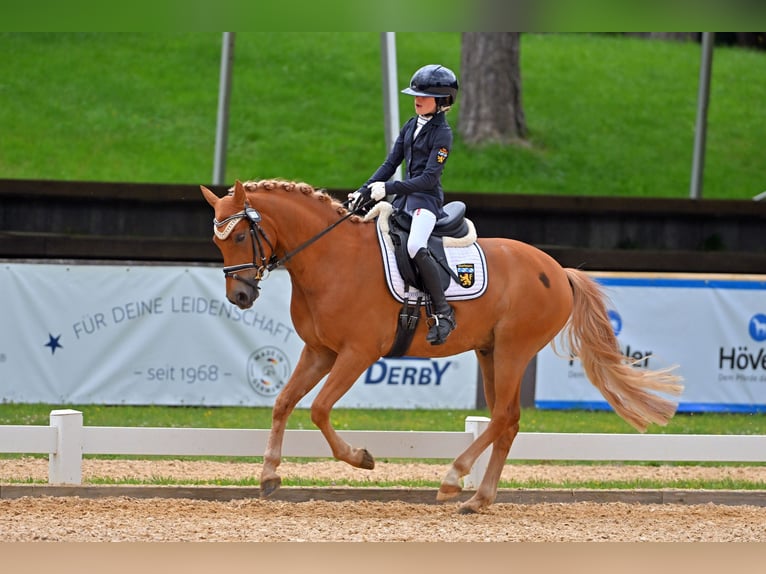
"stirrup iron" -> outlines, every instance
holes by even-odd
[[[426,341],[434,345],[439,345],[444,343],[449,335],[456,327],[456,323],[454,314],[454,310],[450,309],[449,313],[441,314],[434,313],[428,316],[429,324],[429,330],[426,336]]]

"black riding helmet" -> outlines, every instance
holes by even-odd
[[[457,77],[453,71],[443,66],[434,64],[430,64],[422,67],[415,72],[411,79],[409,87],[402,90],[402,93],[415,96],[435,97],[438,108],[451,106],[456,101],[458,90],[458,81]]]

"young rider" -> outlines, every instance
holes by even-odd
[[[393,207],[411,214],[412,221],[407,250],[419,273],[424,288],[432,300],[433,321],[425,339],[433,345],[441,345],[456,326],[454,311],[447,302],[441,286],[438,264],[428,252],[427,243],[438,218],[443,217],[444,196],[441,184],[441,176],[451,149],[453,136],[445,115],[455,101],[458,93],[458,81],[454,72],[444,66],[432,64],[421,67],[412,77],[409,86],[401,92],[413,96],[416,115],[405,123],[390,153],[383,163],[359,190],[349,195],[352,202],[367,194],[378,202],[387,195],[394,194]],[[404,181],[389,181],[402,161],[406,161],[406,175]]]

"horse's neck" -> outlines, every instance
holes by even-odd
[[[330,207],[310,198],[305,198],[296,210],[296,201],[280,201],[279,205],[269,206],[268,212],[276,229],[279,257],[283,257],[288,254],[293,254],[293,261],[296,257],[304,266],[308,261],[311,273],[331,273],[341,260],[352,260],[365,253],[367,246],[375,246],[374,231],[374,224],[357,223],[350,221],[343,221],[333,228],[328,229],[340,219]],[[311,205],[312,201],[318,205]]]

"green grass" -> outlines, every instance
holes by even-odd
[[[212,178],[221,42],[220,33],[168,34],[1,34],[0,74],[0,178],[207,184]],[[688,198],[700,57],[699,45],[586,34],[523,34],[521,52],[524,108],[530,135],[529,147],[491,145],[469,149],[458,135],[444,177],[446,190],[460,192],[675,197]],[[381,163],[385,154],[378,33],[237,33],[226,180],[275,177],[307,181],[318,187],[354,189]],[[706,198],[748,199],[764,190],[762,140],[766,124],[762,85],[766,53],[717,46],[713,66],[704,188]],[[397,33],[398,85],[406,85],[412,72],[423,63],[439,61],[460,72],[460,33]],[[411,97],[399,95],[401,122],[412,114]],[[449,115],[456,129],[460,102]]]
[[[762,490],[766,487],[765,483],[731,479],[713,480],[703,480],[699,479],[664,481],[647,479],[618,481],[564,481],[558,482],[542,480],[519,481],[509,480],[501,480],[498,484],[498,488],[517,489],[592,489],[596,490],[623,489],[669,489],[744,490]],[[425,488],[437,490],[441,483],[437,480],[419,480],[373,481],[342,479],[284,478],[281,485],[288,487],[305,487],[328,488],[341,487],[364,488]],[[186,480],[163,477],[154,477],[149,480],[100,477],[95,477],[88,480],[88,484],[97,485],[175,486],[258,487],[260,481],[255,477],[246,479]]]
[[[84,424],[90,426],[127,426],[217,428],[271,428],[271,409],[267,407],[196,407],[73,405],[19,404],[0,403],[0,425],[48,425],[50,411],[59,408],[72,408],[83,412]],[[338,408],[332,411],[331,421],[338,430],[370,430],[463,431],[465,418],[470,415],[487,416],[487,410],[438,410],[360,409]],[[522,411],[521,432],[610,433],[635,433],[633,429],[613,412],[601,411],[555,411],[527,408]],[[676,434],[766,434],[766,416],[758,414],[720,413],[676,414],[667,427],[651,426],[648,432]],[[288,429],[314,429],[308,409],[296,409],[288,421]]]
[[[498,484],[498,488],[511,489],[581,489],[604,490],[618,489],[627,490],[647,489],[710,490],[766,490],[766,484],[762,482],[753,482],[742,479],[698,479],[658,480],[643,479],[598,481],[592,480],[564,480],[559,482],[547,480],[533,479],[527,481],[501,480]],[[182,479],[160,476],[154,476],[147,479],[141,479],[129,477],[89,477],[86,482],[90,485],[177,486],[240,487],[258,488],[260,480],[255,476],[243,479]],[[283,478],[282,485],[288,487],[334,488],[339,487],[364,488],[421,488],[437,490],[441,483],[437,480],[356,480],[343,478],[331,479],[298,477],[294,478]],[[7,481],[12,484],[46,484],[46,480],[19,479]]]
[[[666,480],[645,478],[601,481],[584,479],[555,481],[533,478],[525,481],[502,479],[499,483],[499,488],[516,489],[522,488],[533,489],[690,489],[729,490],[766,490],[766,482],[729,478],[715,479],[686,479]],[[259,486],[260,482],[257,476],[234,479],[225,478],[209,479],[183,479],[159,475],[154,475],[148,478],[99,476],[90,476],[84,481],[90,485],[182,486],[248,487],[255,488]],[[289,487],[415,488],[439,489],[440,480],[424,479],[376,480],[340,478],[283,477],[282,485]],[[5,481],[14,484],[47,484],[46,480],[28,478]],[[518,461],[508,463],[517,465],[528,464],[557,465],[573,463],[562,463]],[[239,462],[259,463],[263,460],[259,457],[255,459],[238,459]],[[634,466],[660,466],[655,463],[630,463]],[[717,463],[704,463],[703,466],[724,466]],[[739,464],[727,464],[726,466],[752,466],[751,462],[747,465]],[[445,464],[449,462],[429,460],[433,464]],[[587,464],[597,465],[614,464],[600,462]],[[187,460],[200,457],[177,457]],[[168,457],[144,457],[151,459],[164,458]]]

